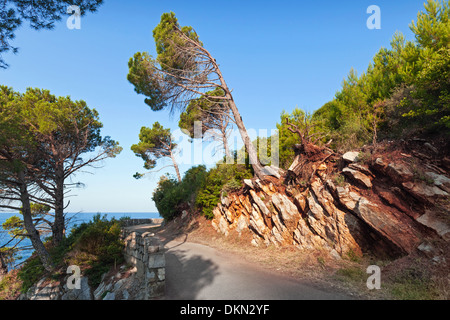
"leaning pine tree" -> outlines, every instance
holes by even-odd
[[[166,129],[157,122],[154,123],[152,128],[142,127],[139,137],[140,140],[138,144],[132,145],[131,149],[135,154],[137,156],[142,158],[145,162],[144,168],[148,170],[154,169],[159,159],[170,158],[172,162],[172,165],[176,172],[178,180],[181,183],[182,178],[176,161],[174,151],[177,146],[169,129]],[[137,173],[133,176],[137,179],[143,178],[144,174]]]
[[[201,98],[209,100],[213,103],[220,101],[230,109],[243,141],[256,176],[261,178],[263,174],[263,168],[258,158],[256,148],[252,143],[236,105],[231,92],[226,83],[218,64],[209,51],[205,49],[197,34],[192,27],[180,27],[176,15],[172,12],[163,14],[160,23],[153,31],[158,56],[155,60],[147,53],[137,53],[130,59],[128,79],[135,87],[135,91],[146,96],[145,102],[155,111],[162,110],[171,105],[171,113],[175,110],[185,111],[191,101]],[[210,93],[218,89],[223,90],[223,96],[210,96]]]

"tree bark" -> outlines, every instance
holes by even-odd
[[[224,131],[222,131],[222,137],[225,155],[228,163],[228,159],[231,159],[232,156],[230,152],[228,142],[226,130]]]
[[[22,212],[24,223],[25,230],[27,231],[27,235],[31,242],[33,247],[38,255],[44,267],[48,271],[52,271],[53,267],[52,265],[50,256],[41,239],[39,233],[36,229],[32,218],[30,200],[27,187],[25,180],[25,175],[22,171],[19,175],[20,183],[20,195],[22,206]]]
[[[252,142],[249,136],[245,126],[242,118],[236,105],[232,95],[226,83],[218,65],[209,53],[208,54],[212,60],[214,65],[221,84],[221,88],[225,91],[228,102],[236,124],[238,128],[245,147],[249,156],[250,164],[252,165],[255,175],[259,178],[264,179],[263,168],[258,158],[257,151]]]
[[[0,281],[7,275],[8,271],[8,267],[4,258],[4,256],[2,252],[0,252]]]
[[[250,164],[252,165],[255,175],[259,178],[264,179],[263,168],[258,158],[257,151],[250,138],[243,122],[242,118],[240,114],[230,93],[227,94],[230,95],[230,107],[234,116],[236,123],[240,133],[249,156]]]
[[[55,192],[55,215],[54,222],[52,226],[53,242],[56,245],[60,244],[63,241],[65,233],[65,229],[64,206],[64,168],[58,167],[55,173],[55,183],[56,187]]]
[[[182,180],[178,165],[177,164],[174,156],[171,150],[170,155],[171,159],[177,175],[178,181],[181,182]]]

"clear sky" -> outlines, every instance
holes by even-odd
[[[143,172],[143,161],[131,152],[130,146],[137,142],[141,126],[151,126],[156,120],[166,127],[177,129],[178,113],[171,116],[165,111],[153,112],[145,105],[143,96],[138,96],[127,80],[128,62],[135,52],[146,51],[156,56],[152,32],[164,12],[175,12],[181,25],[193,26],[206,47],[218,61],[229,87],[234,89],[233,94],[247,128],[274,130],[283,110],[290,112],[297,106],[311,112],[331,100],[352,67],[359,72],[365,71],[370,61],[381,47],[388,47],[392,37],[397,30],[403,32],[408,40],[414,39],[408,27],[422,9],[424,0],[320,0],[314,1],[284,0],[230,0],[223,2],[209,1],[163,0],[106,0],[98,12],[81,18],[81,30],[69,30],[64,19],[51,31],[33,31],[25,23],[16,34],[14,45],[20,48],[19,55],[3,55],[11,68],[0,72],[0,83],[12,87],[17,91],[24,92],[28,86],[47,89],[57,96],[70,96],[75,100],[85,100],[91,108],[97,109],[104,126],[102,133],[120,142],[124,150],[117,158],[104,161],[102,169],[90,170],[92,174],[80,173],[73,180],[85,183],[85,189],[74,190],[68,212],[157,212],[151,199],[152,193],[164,170],[137,181],[132,177],[135,172]],[[381,30],[368,30],[366,23],[370,15],[366,10],[372,4],[381,8]],[[181,165],[183,172],[191,166]]]

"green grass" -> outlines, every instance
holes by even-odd
[[[348,266],[350,267],[345,267],[340,269],[336,271],[335,276],[338,280],[344,281],[346,282],[361,283],[365,283],[367,279],[368,275],[366,273],[361,267],[357,266]]]
[[[393,297],[400,300],[433,300],[438,297],[438,293],[432,280],[426,272],[416,267],[412,266],[403,270],[398,274],[389,282],[388,287]]]

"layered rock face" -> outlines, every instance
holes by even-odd
[[[273,244],[277,246],[293,245],[303,250],[326,249],[334,256],[352,254],[360,255],[366,252],[384,256],[395,257],[411,253],[425,243],[436,240],[450,241],[449,210],[450,181],[447,167],[423,159],[399,149],[394,152],[367,150],[338,155],[325,148],[321,148],[311,145],[297,147],[295,160],[287,172],[281,172],[281,179],[269,175],[263,180],[245,180],[245,188],[222,199],[220,204],[215,208],[213,225],[216,230],[226,235],[250,230],[253,235],[252,245],[266,245]]]

